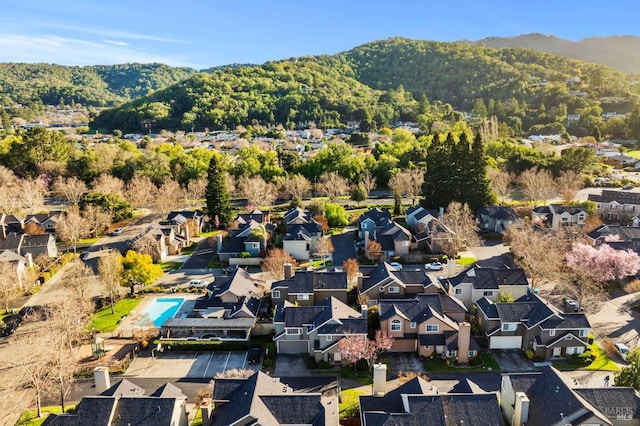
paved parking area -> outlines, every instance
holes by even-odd
[[[536,369],[531,360],[528,360],[521,349],[509,349],[507,350],[495,350],[491,351],[502,372],[534,371]]]
[[[250,369],[257,371],[261,365],[251,365],[247,363],[247,352],[172,352],[167,350],[158,354],[154,349],[154,356],[138,356],[126,371],[124,376],[146,378],[195,378],[199,379],[215,377],[219,373],[233,369]]]
[[[411,353],[387,353],[388,361],[387,380],[397,379],[400,373],[414,372],[420,375],[425,374],[424,364],[420,359],[417,354]]]

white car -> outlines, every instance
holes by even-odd
[[[396,262],[392,262],[388,264],[394,269],[397,270],[402,270],[403,268],[403,267],[400,263]]]
[[[628,353],[630,350],[628,346],[623,343],[619,342],[613,343],[616,348],[622,359],[626,361],[626,357]]]
[[[436,271],[440,271],[444,269],[444,265],[440,262],[434,262],[426,264],[425,265],[425,270]]]
[[[191,280],[189,286],[191,288],[204,288],[208,285],[207,284],[205,281],[201,280]]]

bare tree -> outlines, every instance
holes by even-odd
[[[205,193],[207,185],[207,179],[203,177],[193,180],[188,183],[187,188],[185,192],[185,196],[190,205],[196,205],[201,204],[201,200],[205,197]]]
[[[114,304],[120,295],[121,279],[123,268],[120,254],[111,252],[108,254],[100,257],[98,263],[98,275],[109,298],[112,315],[114,312]]]
[[[364,187],[367,192],[367,198],[370,194],[372,190],[373,191],[376,187],[376,178],[368,171],[367,171],[361,176],[361,181],[364,186]]]
[[[107,194],[117,194],[124,197],[124,182],[120,179],[108,174],[104,173],[94,180],[91,185],[92,187],[92,192]]]
[[[227,189],[228,194],[231,195],[235,194],[237,190],[236,180],[233,176],[228,173],[225,172],[225,181]]]
[[[18,181],[17,190],[19,191],[22,207],[29,211],[33,211],[36,209],[41,208],[44,204],[44,197],[47,189],[44,181],[39,178],[28,178],[26,179],[22,179]]]
[[[261,177],[255,176],[250,178],[242,176],[239,181],[238,185],[242,194],[247,200],[249,205],[260,206],[268,206],[275,200],[276,194],[276,188],[271,184],[265,182]]]
[[[16,267],[12,262],[2,261],[0,264],[0,302],[5,310],[5,312],[8,312],[10,306],[15,302],[22,292],[21,287],[22,287],[21,280],[19,279]]]
[[[566,244],[553,233],[539,228],[530,221],[523,221],[510,225],[505,234],[505,241],[510,247],[516,262],[525,272],[531,279],[532,288],[536,287],[543,281],[549,281],[556,280],[560,275],[563,267],[562,260],[567,247]]]
[[[393,189],[394,193],[400,194],[400,196],[406,196],[412,199],[412,206],[416,201],[421,192],[422,185],[424,181],[424,172],[419,169],[409,169],[397,172],[396,174],[392,176],[389,182],[389,187]]]
[[[171,179],[167,179],[158,190],[156,196],[155,203],[163,217],[166,212],[176,209],[180,204],[180,200],[183,199],[183,190],[177,182]]]
[[[523,171],[517,179],[522,191],[530,201],[543,201],[545,202],[557,192],[555,182],[550,174],[547,170],[533,169],[534,168]]]
[[[348,181],[336,172],[331,172],[322,174],[317,185],[317,191],[326,195],[332,202],[339,196],[345,195],[349,193],[350,187]]]
[[[582,188],[583,184],[583,180],[580,174],[573,171],[565,171],[560,174],[556,180],[556,186],[562,197],[563,203],[568,204],[576,197],[578,191]]]
[[[499,198],[501,200],[503,200],[510,195],[512,187],[513,176],[506,172],[493,168],[488,168],[487,173],[490,181],[491,187],[494,192]]]
[[[334,251],[334,247],[330,236],[323,236],[317,239],[315,246],[315,255],[321,257],[326,263],[326,258],[330,256]]]
[[[142,208],[147,206],[154,200],[157,189],[149,177],[145,176],[136,176],[130,180],[126,187],[126,191],[125,195],[127,200],[131,203],[134,208]]]
[[[482,245],[482,241],[478,233],[477,225],[474,217],[468,205],[457,202],[451,202],[447,208],[445,213],[440,220],[444,228],[436,228],[434,239],[438,239],[443,250],[448,256],[455,256],[458,252],[467,248]]]
[[[84,263],[75,261],[69,267],[65,269],[64,278],[62,281],[64,287],[72,292],[74,299],[80,303],[89,299],[90,295],[90,283],[94,276],[92,269]]]
[[[349,258],[344,261],[342,266],[345,273],[346,273],[349,286],[357,285],[357,279],[359,272],[359,266],[357,260],[352,258]]]
[[[265,272],[269,272],[276,280],[280,280],[284,279],[284,265],[288,263],[294,266],[296,263],[294,258],[292,257],[283,249],[276,248],[269,250],[266,257],[262,262],[262,270]]]
[[[17,189],[18,180],[12,171],[3,166],[0,166],[0,211],[8,214],[15,213],[19,210],[20,206],[19,193]]]
[[[99,233],[110,227],[112,215],[101,207],[93,205],[88,205],[82,212],[82,216],[86,219],[90,233],[97,237]]]
[[[31,235],[42,235],[46,233],[46,231],[41,226],[34,222],[29,221],[31,222],[28,222],[24,225],[23,230],[24,234]]]
[[[281,192],[293,198],[304,198],[311,190],[311,184],[303,175],[295,174],[288,177],[282,182],[281,187]]]
[[[54,181],[53,187],[53,191],[60,197],[64,198],[68,202],[75,206],[78,205],[82,197],[88,190],[86,184],[76,177],[71,177],[67,178],[59,177]]]
[[[46,333],[25,333],[15,337],[17,351],[14,355],[7,363],[12,369],[13,374],[16,375],[25,387],[33,391],[38,419],[42,415],[42,399],[46,394],[52,383],[52,360],[48,351],[49,337]]]
[[[160,258],[160,248],[159,243],[151,234],[145,234],[135,240],[131,245],[131,249],[139,253],[149,255],[154,261],[158,261]]]
[[[377,260],[382,254],[382,248],[381,244],[374,240],[369,240],[366,245],[365,248],[366,256],[371,260]]]
[[[79,240],[89,234],[90,230],[88,221],[77,213],[72,211],[71,211],[64,214],[56,226],[56,235],[62,240],[71,243],[73,247],[74,253],[76,253],[77,244]]]

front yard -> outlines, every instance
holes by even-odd
[[[608,357],[603,349],[594,341],[592,345],[588,347],[587,351],[577,357],[577,361],[589,357],[593,360],[586,366],[578,363],[564,362],[553,363],[554,367],[560,370],[567,371],[575,370],[598,371],[618,371],[619,367],[616,362],[615,362]]]

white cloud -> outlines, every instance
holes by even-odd
[[[25,62],[29,63],[40,62],[52,63],[64,65],[85,65],[130,63],[134,62],[143,63],[156,62],[174,66],[190,66],[187,61],[176,57],[164,56],[131,47],[127,43],[108,40],[98,42],[66,37],[50,35],[29,36],[10,34],[0,34],[0,62]]]
[[[133,32],[89,26],[83,26],[59,22],[42,21],[29,25],[45,28],[54,29],[78,33],[97,36],[112,39],[142,40],[167,43],[178,44],[185,43],[183,41],[176,39],[146,34],[142,34]]]

